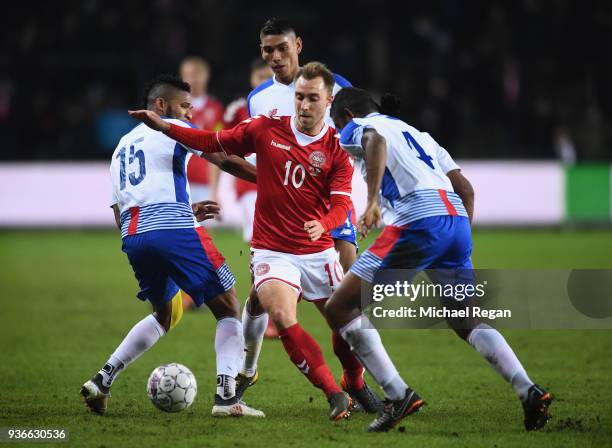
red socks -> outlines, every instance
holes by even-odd
[[[298,323],[278,333],[283,345],[291,360],[315,387],[322,389],[325,394],[328,398],[332,395],[342,391],[336,383],[331,372],[326,364],[319,346],[315,339],[308,333]]]
[[[323,390],[328,398],[334,393],[341,392],[326,364],[319,346],[315,339],[298,324],[296,324],[280,332],[280,338],[287,353],[292,361],[314,386]],[[334,351],[341,362],[344,372],[344,380],[347,388],[359,390],[364,387],[363,373],[364,368],[355,356],[346,342],[338,332],[332,332],[332,339]]]
[[[343,367],[345,386],[351,389],[359,390],[363,388],[365,384],[363,378],[364,368],[351,350],[348,344],[337,331],[333,331],[332,336],[332,340],[334,352],[339,359]]]

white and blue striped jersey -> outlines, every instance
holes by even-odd
[[[397,118],[377,113],[373,113],[361,118],[353,118],[341,132],[340,145],[359,162],[364,179],[367,183],[364,159],[364,149],[361,142],[365,128],[373,128],[386,140],[387,150],[387,161],[381,187],[381,195],[392,207],[395,213],[391,224],[401,226],[413,221],[431,216],[448,215],[468,216],[460,197],[456,194],[446,173],[459,167],[444,148],[439,145],[428,133],[421,132]]]
[[[142,123],[122,137],[113,154],[110,168],[112,183],[112,198],[111,205],[117,204],[121,214],[121,233],[122,237],[154,230],[192,228],[197,224],[192,212],[189,188],[186,175],[187,160],[192,153],[200,156],[201,152],[184,147],[160,132],[154,131]],[[192,125],[177,119],[164,119],[168,122],[185,127],[193,127]]]
[[[247,110],[251,118],[258,115],[279,116],[291,116],[295,115],[295,106],[294,102],[295,86],[295,79],[291,84],[287,85],[280,83],[275,76],[255,88],[247,97]],[[340,75],[334,74],[335,84],[333,90],[333,95],[336,95],[342,88],[351,86],[350,82]],[[325,119],[327,124],[333,127],[334,125],[327,108]]]

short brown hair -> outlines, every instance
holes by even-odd
[[[320,62],[309,62],[302,67],[299,72],[296,79],[302,77],[307,80],[311,80],[315,78],[320,77],[324,80],[325,85],[331,95],[335,84],[335,79],[333,74],[326,66],[326,65]]]

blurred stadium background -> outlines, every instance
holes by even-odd
[[[349,7],[339,3],[276,4],[268,2],[169,0],[117,2],[88,1],[15,5],[3,18],[0,67],[0,226],[112,226],[112,216],[106,207],[108,198],[107,165],[118,138],[133,125],[125,109],[141,105],[142,88],[148,79],[161,72],[175,73],[182,58],[193,54],[207,59],[212,70],[208,92],[225,105],[249,92],[249,64],[259,53],[258,29],[269,16],[288,17],[305,41],[301,61],[321,60],[355,84],[378,93],[393,92],[402,98],[402,118],[422,130],[428,131],[463,165],[465,174],[474,182],[477,194],[476,225],[559,225],[567,223],[609,224],[612,218],[610,170],[612,139],[612,62],[602,47],[611,38],[612,10],[606,2],[520,0],[516,2],[458,1],[410,2],[408,15],[398,12],[393,2],[354,1]],[[239,226],[240,216],[234,201],[233,180],[224,176],[220,184],[225,226]],[[357,207],[361,207],[362,184],[356,181]]]
[[[296,373],[279,343],[266,342],[261,362],[262,379],[248,400],[268,413],[266,422],[216,420],[208,418],[214,384],[213,319],[210,313],[188,313],[174,334],[142,357],[117,383],[108,417],[93,420],[77,401],[77,389],[146,308],[133,297],[137,289],[109,208],[110,186],[108,171],[111,154],[120,136],[134,125],[125,110],[141,105],[144,83],[159,72],[176,73],[181,59],[192,54],[205,58],[211,66],[209,93],[225,105],[249,92],[249,63],[259,55],[259,27],[272,16],[289,18],[305,41],[301,61],[320,60],[361,88],[399,94],[403,103],[402,119],[433,135],[457,159],[476,189],[474,264],[481,268],[611,268],[612,62],[607,47],[612,40],[612,6],[606,1],[537,0],[404,2],[401,12],[392,1],[306,2],[158,0],[121,2],[87,0],[14,4],[0,18],[0,283],[3,287],[0,317],[0,351],[5,355],[0,366],[0,426],[67,426],[73,446],[155,446],[161,439],[175,446],[274,446],[273,436],[291,446],[367,446],[381,441],[361,432],[370,417],[357,414],[339,428],[322,418],[326,404]],[[611,438],[610,331],[505,331],[530,373],[559,397],[546,434],[525,434],[520,427],[520,405],[497,375],[449,331],[384,331],[382,336],[398,366],[432,405],[385,440],[392,444],[414,443],[425,446],[609,446]],[[162,415],[149,404],[144,393],[147,375],[155,366],[170,361],[182,362],[195,371],[200,387],[199,398],[190,410],[175,416]],[[245,298],[249,289],[248,248],[237,229],[213,229],[213,237],[238,279],[238,297]],[[317,338],[337,375],[340,370],[332,352],[328,330],[312,306],[301,304],[300,320]],[[232,178],[222,176],[220,194],[224,219],[214,225],[238,228],[241,223]],[[364,183],[354,179],[357,210],[363,207]]]

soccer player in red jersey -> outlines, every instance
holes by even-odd
[[[287,20],[279,18],[271,18],[265,22],[260,31],[260,45],[261,57],[270,66],[274,73],[272,78],[252,91],[247,98],[247,106],[250,116],[265,114],[282,116],[295,114],[293,103],[295,92],[295,84],[300,68],[299,56],[303,47],[303,40]],[[347,220],[331,232],[344,272],[356,261],[357,249],[354,208],[352,203]],[[336,95],[342,88],[351,86],[350,82],[334,72],[334,83],[332,95]],[[325,120],[328,125],[334,126],[327,109],[325,116]]]
[[[296,115],[294,103],[296,81],[300,70],[299,55],[302,49],[303,42],[289,22],[283,19],[273,18],[266,21],[260,31],[260,43],[261,57],[274,70],[274,77],[259,86],[250,93],[247,99],[247,108],[251,116],[264,114],[271,115]],[[244,366],[237,379],[239,393],[257,382],[259,376],[257,364],[264,336],[274,338],[274,327],[259,303],[257,296],[252,290],[243,310],[243,323],[246,351]],[[357,409],[372,413],[378,412],[382,406],[382,402],[365,384],[363,380],[364,368],[339,333],[333,330],[332,335],[333,348],[343,367],[342,386],[351,396],[355,402]],[[351,203],[351,210],[345,222],[331,232],[343,271],[346,272],[356,259],[357,242],[354,223],[355,213]],[[332,95],[336,95],[343,88],[351,85],[343,76],[333,74],[334,82]],[[312,302],[324,316],[325,300],[316,300]],[[328,108],[325,114],[325,122],[333,127]]]
[[[318,342],[298,324],[296,311],[299,295],[303,293],[305,300],[327,299],[339,283],[343,274],[330,232],[345,220],[349,209],[353,168],[348,155],[340,149],[335,130],[324,122],[325,111],[332,101],[333,75],[322,63],[309,63],[302,68],[296,82],[295,99],[296,115],[292,117],[259,116],[244,121],[233,129],[215,132],[192,129],[184,130],[167,124],[151,111],[132,111],[130,115],[185,145],[208,153],[217,152],[240,155],[255,152],[258,158],[258,193],[252,243],[253,253],[252,266],[256,290],[261,304],[279,330],[282,343],[291,360],[313,385],[324,392],[330,404],[329,419],[336,420],[349,416],[353,401],[336,383],[324,359]]]
[[[210,64],[199,56],[191,56],[183,59],[179,67],[180,77],[190,85],[192,94],[192,123],[201,129],[216,131],[223,128],[223,121],[224,107],[222,103],[207,93],[211,73]],[[187,174],[190,185],[191,194],[194,201],[200,201],[210,199],[219,202],[217,197],[210,195],[211,187],[217,183],[220,172],[217,167],[208,163],[205,159],[198,157],[193,157],[188,161]]]

